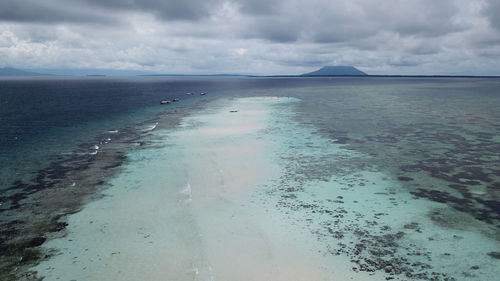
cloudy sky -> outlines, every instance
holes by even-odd
[[[10,66],[22,68],[87,68],[140,70],[167,73],[213,73],[292,74],[306,72],[324,65],[353,65],[371,74],[459,74],[500,75],[500,0],[102,0],[0,0],[0,66]]]

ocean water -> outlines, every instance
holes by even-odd
[[[100,268],[104,264],[114,265],[129,281],[149,273],[152,281],[165,275],[180,280],[228,280],[229,275],[250,273],[253,260],[240,252],[253,253],[272,264],[253,279],[302,276],[304,280],[332,280],[327,276],[345,276],[354,280],[493,280],[499,272],[500,240],[499,228],[500,126],[500,81],[491,79],[343,78],[139,78],[114,78],[0,80],[0,169],[1,277],[34,279],[33,267],[44,259],[37,269],[41,276],[77,277],[84,280],[115,273]],[[126,263],[138,258],[146,243],[158,243],[168,251],[153,251],[145,268],[126,271]],[[179,257],[178,263],[169,263],[161,272],[159,260],[173,253]],[[244,262],[236,266],[224,258],[221,248]],[[180,96],[180,103],[161,107],[158,100]],[[297,272],[287,274],[279,270],[296,264]],[[90,233],[102,232],[96,247]],[[250,242],[258,246],[246,248],[239,246]],[[124,247],[133,240],[136,246]],[[108,263],[91,263],[102,259]],[[136,202],[143,195],[142,204]]]

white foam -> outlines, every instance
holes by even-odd
[[[179,193],[186,197],[188,197],[184,200],[189,202],[192,201],[192,191],[190,183],[186,183],[188,184],[180,191],[181,192]]]
[[[157,127],[158,123],[157,121],[155,124],[148,126],[144,129],[141,131],[145,132],[148,132],[153,130]]]

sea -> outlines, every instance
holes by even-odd
[[[169,163],[168,177],[176,177],[198,160],[204,162],[202,152],[190,152],[190,162],[185,159],[187,150],[218,144],[210,153],[215,153],[231,136],[217,131],[217,139],[195,135],[192,131],[205,123],[231,125],[232,116],[247,112],[268,112],[256,121],[262,129],[250,137],[265,143],[266,153],[253,152],[240,157],[233,166],[249,171],[268,160],[273,168],[248,196],[247,206],[265,210],[289,225],[296,225],[312,240],[310,248],[324,257],[343,258],[343,271],[356,280],[495,280],[500,272],[500,78],[390,77],[38,77],[0,78],[0,280],[57,280],[79,276],[78,280],[96,280],[94,275],[77,275],[83,271],[64,264],[65,270],[57,271],[57,257],[84,256],[83,250],[65,254],[66,245],[56,244],[77,232],[78,219],[95,202],[105,202],[113,191],[134,181],[139,190],[142,186],[133,171],[153,169],[161,163]],[[190,200],[195,188],[193,179],[180,192]],[[213,277],[211,265],[206,279],[185,276],[186,280],[225,280]],[[199,204],[190,216],[202,220]],[[216,109],[226,112],[210,123]],[[244,147],[248,137],[232,140]],[[180,99],[165,105],[160,100]],[[178,220],[172,219],[169,226],[173,228]],[[92,270],[88,260],[84,268]],[[178,200],[176,190],[170,194]],[[168,208],[179,208],[173,202]]]

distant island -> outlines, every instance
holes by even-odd
[[[4,68],[0,68],[0,76],[46,76],[50,74],[45,74],[33,72],[26,71],[9,67],[2,67]]]
[[[148,74],[150,73],[145,71],[127,70],[105,69],[92,68],[84,69],[61,68],[61,69],[56,68],[54,69],[24,69],[26,70],[10,67],[0,67],[0,77],[5,76],[11,77],[22,76],[64,76],[87,77],[96,77],[119,76],[135,76]]]
[[[335,76],[358,77],[403,77],[426,78],[500,78],[500,76],[459,75],[429,74],[419,74],[415,75],[401,74],[368,74],[352,66],[324,66],[317,70],[312,72],[301,74],[287,74],[283,75],[279,74],[271,75],[233,74],[231,73],[223,74],[189,74],[175,73],[167,74],[155,73],[143,71],[130,70],[96,69],[28,69],[24,70],[11,67],[0,67],[0,77],[41,77],[45,76],[50,77],[58,76],[89,77],[122,77],[145,76],[156,76],[189,77],[193,76],[208,77],[322,77]]]
[[[369,75],[365,73],[352,66],[324,66],[318,70],[311,72],[302,74],[301,76],[365,76]]]
[[[81,70],[69,69],[43,70],[39,72],[35,71],[23,70],[10,67],[0,68],[0,76],[50,76],[54,75],[61,76],[82,76],[93,77],[120,76],[229,76],[252,76],[259,77],[259,75],[231,74],[166,74],[144,73],[133,71],[107,70],[97,69],[85,69]],[[324,66],[318,70],[300,75],[283,75],[286,76],[302,77],[315,76],[365,76],[369,75],[352,66]],[[273,76],[283,76],[281,75],[270,75]]]
[[[159,73],[161,74],[150,74],[136,75],[139,76],[168,76],[190,76],[209,77],[247,77],[252,75],[240,74],[174,74],[176,73],[168,74],[163,74]]]

